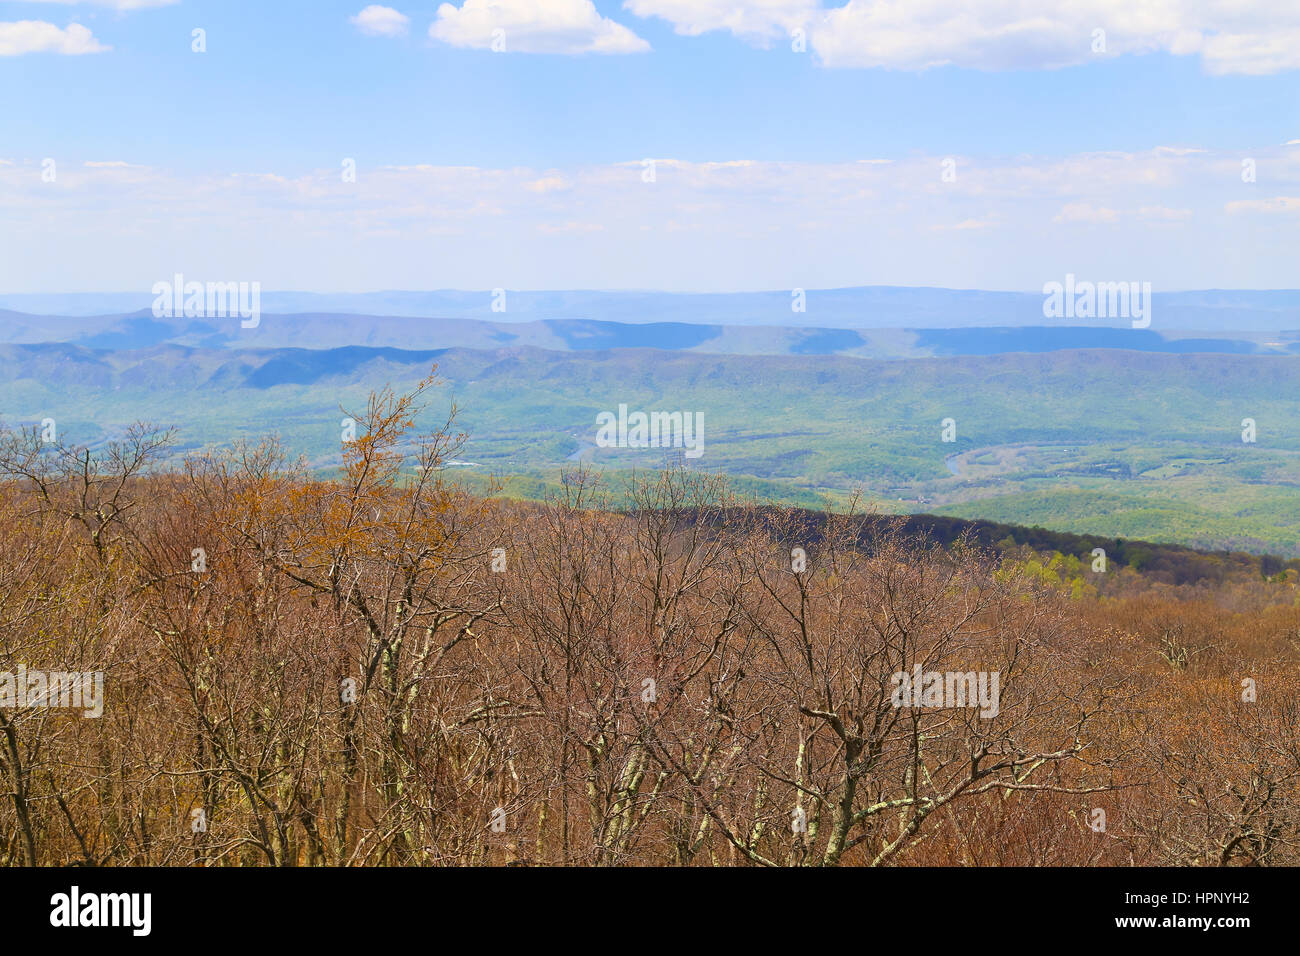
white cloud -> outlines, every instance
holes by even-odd
[[[995,227],[998,224],[992,220],[986,220],[971,218],[952,224],[940,224],[932,226],[932,230],[940,232],[951,231],[961,232],[964,231],[981,230]]]
[[[1275,214],[1293,214],[1300,213],[1300,197],[1274,197],[1270,199],[1234,201],[1226,204],[1225,209],[1229,214],[1252,213]]]
[[[635,14],[669,19],[678,33],[694,35],[724,29],[747,40],[762,43],[807,23],[811,47],[825,66],[921,70],[946,65],[986,70],[1048,69],[1091,62],[1099,58],[1160,51],[1179,56],[1197,55],[1210,74],[1267,74],[1300,68],[1300,5],[1269,0],[1167,0],[1137,4],[1131,0],[991,0],[853,0],[834,8],[816,7],[816,0],[626,0],[625,6]],[[1104,30],[1104,48],[1094,52],[1095,30]]]
[[[793,29],[806,26],[819,11],[819,0],[720,0],[626,0],[624,7],[639,17],[661,17],[671,22],[678,34],[696,36],[713,30],[726,30],[748,41],[763,45],[780,36],[788,36]]]
[[[489,49],[493,47],[494,35],[502,38],[505,52],[565,54],[600,53],[608,55],[649,51],[649,44],[626,27],[600,15],[591,0],[466,0],[461,8],[447,2],[439,5],[436,19],[429,29],[430,37],[458,47]]]
[[[373,3],[348,20],[363,33],[370,36],[384,36],[393,37],[406,34],[409,23],[409,18],[395,9]]]
[[[1152,222],[1180,222],[1191,218],[1193,214],[1192,209],[1180,208],[1173,208],[1162,206],[1143,206],[1138,209],[1137,215],[1141,219]]]
[[[1135,209],[1119,210],[1105,206],[1099,206],[1084,202],[1073,202],[1065,205],[1051,220],[1056,223],[1110,224],[1118,222],[1122,219],[1130,220],[1135,219],[1152,224],[1185,222],[1193,217],[1193,211],[1189,208],[1172,207],[1161,205],[1142,205]]]
[[[1099,223],[1112,223],[1118,221],[1118,213],[1111,208],[1093,206],[1087,203],[1070,203],[1065,205],[1057,215],[1053,218],[1053,222],[1064,223],[1078,222],[1094,224]]]
[[[1300,244],[1300,152],[1293,147],[1244,144],[1231,149],[1083,153],[1063,156],[975,156],[961,159],[956,182],[941,181],[941,155],[908,154],[889,163],[656,160],[656,182],[643,183],[641,160],[554,168],[411,165],[372,168],[354,183],[343,183],[336,167],[205,175],[125,165],[112,154],[61,159],[56,189],[44,181],[35,155],[0,168],[0,289],[66,288],[68,260],[80,262],[76,280],[88,288],[151,283],[181,259],[214,273],[259,277],[265,287],[318,287],[322,277],[367,288],[659,288],[672,289],[811,288],[866,284],[1037,289],[1051,276],[1138,277],[1164,288],[1291,287]],[[1240,156],[1251,155],[1269,174],[1269,192],[1240,180]]]
[[[1267,24],[1260,24],[1259,29],[1246,32],[1224,32],[1203,36],[1202,60],[1208,73],[1219,75],[1233,74],[1266,75],[1300,68],[1300,23],[1296,22],[1296,7],[1292,4],[1287,11],[1278,10],[1276,29],[1268,29]],[[1289,25],[1282,21],[1289,16],[1292,21]]]
[[[569,221],[556,224],[545,223],[538,226],[538,231],[547,235],[578,235],[604,231],[606,226],[597,223]]]
[[[76,55],[108,51],[110,47],[100,44],[84,25],[73,23],[62,30],[51,22],[29,21],[0,22],[0,56],[14,56],[29,53],[51,52],[67,55]]]
[[[572,183],[559,174],[553,174],[525,183],[525,188],[537,193],[543,193],[566,190],[572,188]]]

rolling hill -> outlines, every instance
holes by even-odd
[[[524,345],[406,349],[357,345],[326,349],[203,347],[165,344],[141,348],[93,348],[67,343],[0,345],[0,418],[11,425],[54,418],[64,439],[94,445],[139,418],[178,426],[179,453],[277,433],[316,468],[330,469],[339,462],[341,409],[357,408],[372,387],[412,385],[436,362],[448,386],[430,420],[455,398],[470,439],[460,456],[462,481],[483,482],[490,473],[511,476],[507,494],[541,495],[578,461],[612,471],[661,465],[663,449],[595,448],[595,416],[624,404],[635,409],[693,412],[703,416],[705,453],[690,466],[729,473],[742,491],[799,504],[836,503],[860,487],[879,510],[935,513],[1105,536],[1133,537],[1205,547],[1300,555],[1300,362],[1287,356],[1087,349],[883,360],[826,354],[744,355],[638,348],[556,350]],[[1257,423],[1257,442],[1241,441],[1245,417]],[[940,422],[954,418],[955,441],[942,441]]]

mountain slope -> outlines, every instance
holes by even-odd
[[[837,498],[860,486],[881,509],[936,512],[1100,534],[1300,554],[1300,360],[1282,357],[1093,350],[881,361],[840,356],[753,356],[633,349],[555,351],[526,347],[408,350],[356,346],[329,350],[196,348],[168,345],[136,350],[94,350],[67,344],[0,346],[0,412],[11,425],[55,417],[64,439],[88,443],[100,442],[139,418],[177,425],[183,450],[276,433],[319,468],[338,464],[342,415],[358,408],[373,387],[409,387],[436,362],[449,387],[429,414],[430,425],[454,397],[471,440],[462,454],[467,475],[492,471],[534,476],[536,492],[577,461],[614,469],[659,465],[663,449],[596,448],[596,415],[626,405],[633,410],[690,412],[703,417],[704,452],[691,466],[730,473],[765,493],[800,501],[824,493]],[[1256,422],[1257,442],[1242,443],[1242,420]],[[941,421],[954,418],[955,441],[942,441]]]

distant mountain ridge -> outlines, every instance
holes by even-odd
[[[670,322],[730,326],[771,326],[851,329],[1005,327],[1045,325],[1041,292],[1011,292],[914,287],[869,286],[834,289],[811,289],[804,291],[805,311],[793,311],[792,290],[726,293],[671,293],[648,291],[505,291],[504,312],[495,311],[492,291],[385,291],[361,293],[320,293],[263,291],[260,308],[268,314],[327,313],[413,318],[480,319],[504,324],[549,319],[576,319],[637,324]],[[1204,290],[1160,292],[1153,293],[1153,328],[1197,330],[1300,330],[1300,290]],[[82,317],[128,314],[150,309],[154,296],[145,292],[0,295],[0,308],[29,314]],[[1071,320],[1078,325],[1129,327],[1126,319],[1100,319],[1086,322]]]
[[[547,319],[518,322],[327,313],[263,314],[257,328],[243,329],[238,319],[158,318],[145,311],[124,315],[53,317],[0,310],[0,345],[64,343],[97,350],[136,350],[168,345],[205,349],[324,349],[358,347],[416,350],[455,348],[491,349],[514,346],[569,352],[638,348],[740,355],[843,355],[862,358],[895,359],[1105,348],[1147,352],[1300,355],[1300,331],[1241,331],[1216,334],[1194,330],[1103,328],[1074,325],[1003,326],[960,328],[849,329],[766,325],[745,326],[680,322],[630,323],[575,319]]]

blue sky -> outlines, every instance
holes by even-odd
[[[32,0],[0,3],[0,212],[13,225],[0,240],[0,291],[127,290],[166,269],[169,254],[193,271],[233,270],[275,288],[622,287],[717,290],[827,284],[922,284],[1031,289],[1058,272],[1133,269],[1167,287],[1293,286],[1300,216],[1300,125],[1300,15],[1289,3],[1243,3],[1227,18],[1214,2],[1161,5],[1162,16],[1134,20],[1132,0],[1041,0],[1049,21],[1025,19],[1014,2],[746,0],[511,0],[397,4],[359,18],[365,3],[222,0]],[[619,189],[641,186],[641,160],[660,159],[657,199]],[[343,158],[357,161],[358,183],[335,184]],[[191,52],[192,29],[206,31],[206,53]],[[505,52],[487,49],[494,24],[502,30]],[[791,51],[793,29],[805,31],[807,52]],[[1254,182],[1236,174],[1245,158],[1257,164]],[[40,179],[44,159],[57,161],[55,181]],[[1106,50],[1095,51],[1094,24],[1106,29]],[[956,181],[939,179],[944,160],[953,159]]]

